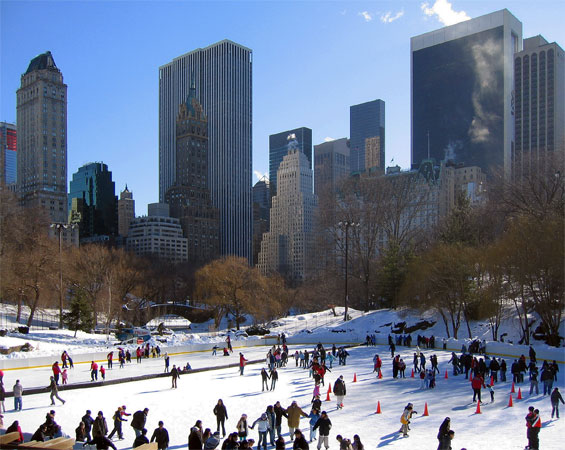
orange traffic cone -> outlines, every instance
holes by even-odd
[[[477,407],[475,413],[476,414],[481,414],[480,402],[477,403]]]
[[[330,401],[330,393],[328,390],[326,400],[324,401]]]
[[[331,383],[329,383],[328,389],[328,393],[332,393],[331,387]]]
[[[490,385],[493,386],[494,386],[494,378],[491,374],[490,381]]]
[[[508,407],[513,407],[513,399],[511,394],[510,393]]]
[[[423,416],[429,416],[428,407],[427,403],[426,401],[425,406]]]
[[[511,393],[515,393],[515,387],[514,382],[512,382]]]
[[[376,412],[375,414],[381,414],[381,410],[380,401],[378,401]]]
[[[517,400],[521,400],[522,399],[521,388],[519,388],[518,391]]]
[[[411,377],[412,378],[414,378],[414,371],[412,368]]]
[[[447,379],[448,379],[448,370],[446,369],[444,378]]]
[[[357,382],[356,372],[355,374],[354,372],[354,375],[353,382]]]

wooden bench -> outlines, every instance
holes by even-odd
[[[16,431],[17,432],[12,432],[4,434],[5,435],[0,435],[0,444],[8,444],[20,439],[20,433]]]
[[[153,443],[144,444],[138,447],[136,447],[136,450],[158,450],[158,447],[157,442],[151,442]]]

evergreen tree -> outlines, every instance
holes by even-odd
[[[63,321],[68,327],[70,329],[75,331],[75,338],[78,330],[89,332],[93,327],[94,324],[92,307],[84,294],[79,290],[73,297],[71,301],[69,312],[63,314]]]

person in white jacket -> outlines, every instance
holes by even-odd
[[[259,438],[257,448],[260,449],[262,443],[265,450],[267,449],[267,436],[270,426],[268,418],[266,413],[263,413],[258,419],[257,418],[249,428],[254,429],[256,423],[258,428]]]

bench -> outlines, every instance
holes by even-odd
[[[151,442],[153,443],[144,444],[138,447],[136,447],[136,450],[158,450],[158,447],[157,442]]]
[[[16,431],[17,432],[12,432],[4,434],[5,435],[0,435],[0,444],[8,444],[20,439],[20,433]]]

